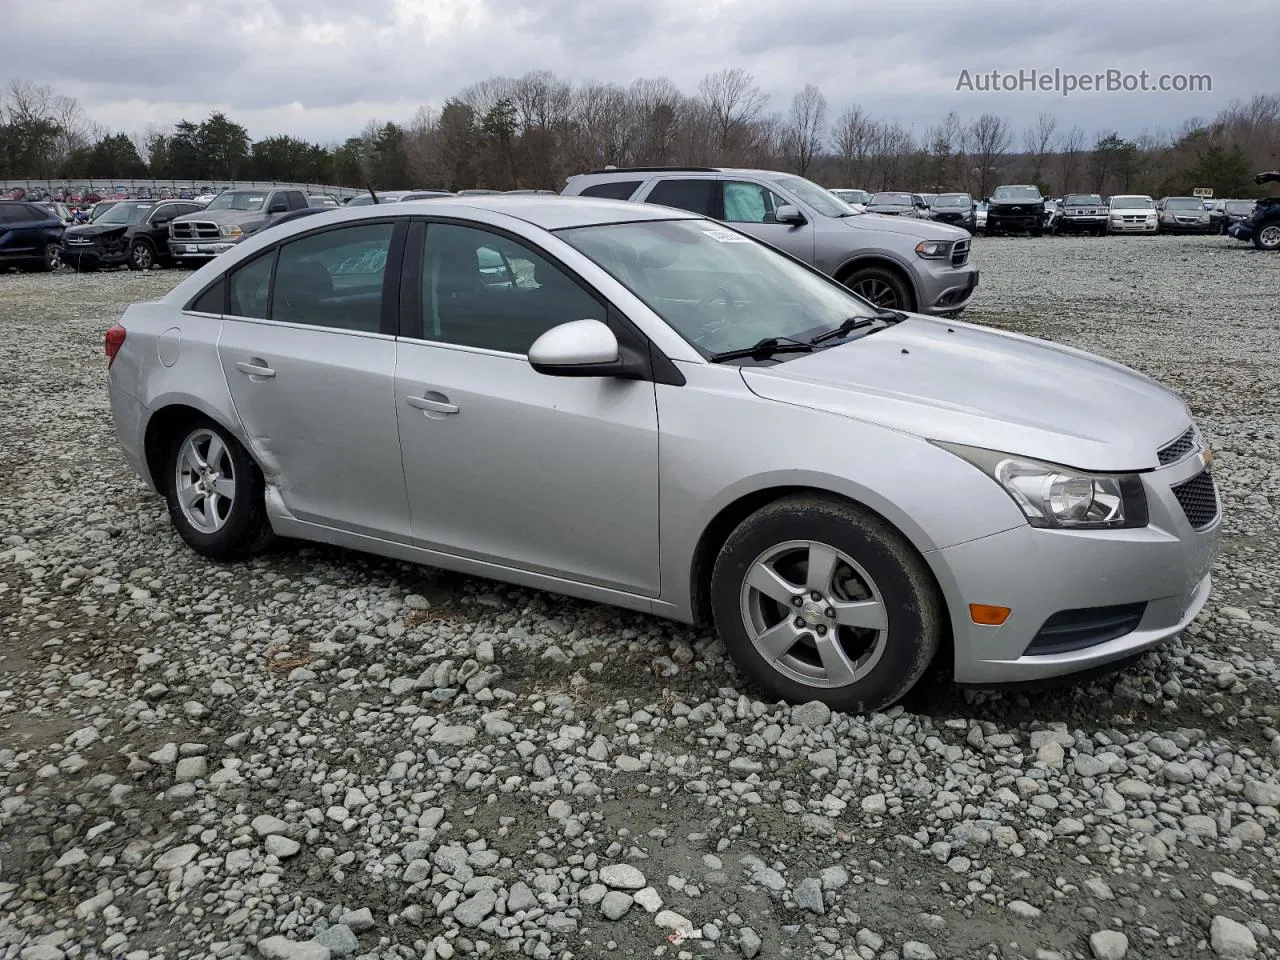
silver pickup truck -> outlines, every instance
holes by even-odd
[[[271,190],[234,190],[221,192],[201,211],[176,218],[170,223],[168,245],[172,260],[180,266],[190,262],[211,259],[260,229],[278,215],[310,206],[306,193],[297,189],[275,189]]]

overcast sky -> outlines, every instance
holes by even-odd
[[[95,121],[127,133],[223,109],[257,138],[281,131],[329,143],[355,133],[370,119],[405,121],[423,104],[438,107],[448,96],[483,78],[548,68],[566,79],[628,83],[637,77],[666,75],[690,93],[704,74],[726,67],[744,67],[770,96],[769,109],[785,111],[793,94],[808,81],[820,86],[833,114],[854,101],[879,118],[896,118],[919,133],[952,108],[965,118],[993,109],[1023,128],[1046,110],[1089,131],[1116,128],[1129,137],[1149,128],[1175,128],[1191,116],[1209,117],[1233,98],[1280,91],[1274,39],[1280,31],[1280,5],[1273,0],[1078,0],[1067,3],[1027,0],[512,0],[132,0],[125,4],[86,0],[6,3],[0,28],[0,76],[46,84],[77,98]],[[1057,93],[956,91],[960,75],[1033,69],[1088,74],[1112,69],[1130,73],[1212,75],[1211,93]]]

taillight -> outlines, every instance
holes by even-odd
[[[105,333],[105,351],[108,358],[108,368],[113,363],[126,338],[126,330],[121,324],[113,324]]]

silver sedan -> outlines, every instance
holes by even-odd
[[[821,273],[725,225],[669,209],[596,198],[458,197],[324,212],[263,232],[189,276],[161,300],[133,305],[105,335],[115,430],[134,469],[166,499],[175,530],[195,551],[219,560],[247,557],[274,535],[325,542],[713,626],[745,675],[769,695],[854,711],[886,707],[907,692],[947,644],[957,682],[982,685],[1053,677],[1126,661],[1183,629],[1207,601],[1221,521],[1208,448],[1181,398],[1141,374],[1081,351],[973,325],[877,309]]]

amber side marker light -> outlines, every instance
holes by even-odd
[[[1011,609],[1006,607],[975,603],[969,605],[970,616],[974,624],[996,626],[1002,625],[1008,618],[1011,613]]]

